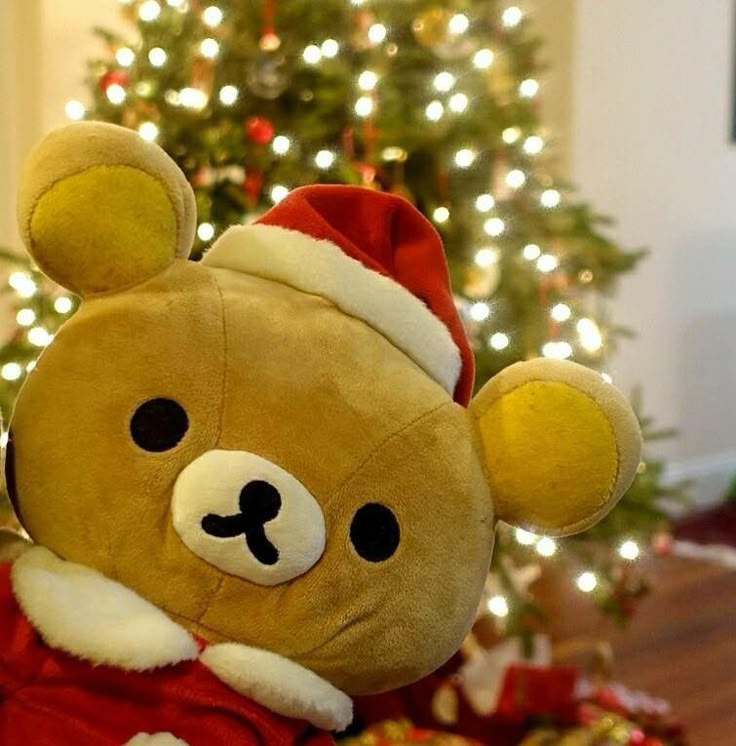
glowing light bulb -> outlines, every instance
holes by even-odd
[[[70,120],[77,121],[82,120],[86,114],[86,107],[79,100],[69,100],[65,106],[65,111],[66,115]]]
[[[207,95],[202,91],[195,88],[188,87],[183,89],[179,93],[179,101],[182,106],[193,109],[198,110],[204,109],[208,102]]]
[[[523,80],[519,87],[519,92],[522,97],[529,98],[535,97],[539,90],[539,83],[534,79],[529,79]]]
[[[478,211],[482,213],[488,212],[495,207],[495,200],[492,195],[486,193],[478,196],[475,201],[475,206]]]
[[[107,87],[106,92],[106,96],[112,105],[121,105],[126,100],[127,94],[125,89],[120,85],[115,83]]]
[[[553,320],[562,323],[566,321],[570,318],[572,313],[571,309],[568,304],[562,303],[557,303],[551,310],[550,314]]]
[[[289,194],[289,190],[286,186],[279,184],[272,186],[270,194],[272,200],[275,204],[283,200]]]
[[[559,206],[561,199],[561,195],[559,191],[555,189],[548,189],[543,192],[540,198],[540,201],[543,207],[552,208]]]
[[[215,234],[215,228],[212,224],[208,222],[204,222],[199,225],[197,231],[198,238],[203,242],[207,242],[211,241]]]
[[[214,38],[205,38],[200,45],[200,51],[203,56],[208,59],[214,59],[219,55],[220,49],[220,45]]]
[[[598,580],[596,576],[593,572],[587,571],[580,574],[576,580],[577,587],[582,591],[586,593],[592,592],[598,585]]]
[[[240,94],[239,89],[233,85],[226,85],[221,88],[219,94],[219,99],[222,104],[226,106],[232,106],[238,101]]]
[[[387,35],[387,29],[383,24],[379,23],[375,23],[371,25],[368,31],[368,37],[371,42],[375,44],[379,44],[385,40]]]
[[[155,141],[158,137],[160,131],[158,126],[153,122],[148,121],[141,124],[138,129],[139,135],[145,140],[151,142]]]
[[[27,372],[31,372],[36,367],[37,361],[33,360],[26,365],[26,370]]]
[[[150,50],[148,56],[149,61],[151,65],[158,68],[163,67],[166,63],[168,56],[164,49],[160,47],[155,47]]]
[[[543,273],[548,273],[553,271],[558,268],[559,264],[558,259],[554,255],[548,254],[542,254],[537,261],[537,269]]]
[[[272,148],[274,153],[278,155],[284,155],[290,151],[291,145],[291,141],[289,137],[282,135],[278,135],[280,136],[275,137],[272,143]]]
[[[456,82],[455,76],[451,73],[447,71],[443,71],[438,73],[433,80],[433,87],[439,92],[449,92],[454,86]]]
[[[501,351],[509,347],[510,339],[507,334],[500,332],[496,332],[491,336],[489,341],[490,345],[494,350]]]
[[[36,294],[37,286],[33,279],[29,275],[24,272],[12,272],[8,279],[8,283],[17,293],[21,298],[29,298]]]
[[[334,39],[327,39],[322,43],[321,48],[321,52],[324,57],[330,59],[335,57],[339,53],[340,47],[339,43]]]
[[[22,375],[23,371],[21,367],[18,363],[12,362],[10,363],[4,364],[0,370],[0,374],[4,380],[11,381],[17,381]]]
[[[481,322],[489,318],[491,311],[490,306],[484,302],[477,302],[472,305],[469,312],[470,316],[474,321]]]
[[[171,7],[176,8],[181,8],[184,4],[185,0],[167,0],[167,4]]]
[[[364,91],[371,91],[375,89],[379,80],[379,76],[372,70],[365,70],[358,76],[358,87]]]
[[[115,57],[118,64],[123,67],[130,67],[135,60],[135,54],[133,50],[127,47],[120,47],[116,52]]]
[[[448,208],[444,206],[441,206],[436,208],[433,212],[433,217],[434,221],[441,224],[447,222],[450,217],[450,212]]]
[[[326,170],[332,167],[336,158],[335,153],[329,150],[324,149],[317,153],[314,160],[318,168]]]
[[[216,6],[208,6],[203,12],[202,17],[205,24],[212,28],[219,26],[223,19],[224,15],[222,10]]]
[[[68,314],[72,310],[73,306],[73,302],[69,297],[65,296],[60,296],[55,300],[54,304],[54,308],[57,313],[62,314]]]
[[[468,148],[463,148],[455,153],[454,160],[455,164],[460,168],[469,168],[474,162],[476,158],[476,152]]]
[[[557,552],[557,544],[551,537],[542,537],[537,541],[536,550],[542,557],[551,557]]]
[[[497,217],[488,219],[484,224],[484,229],[487,234],[493,237],[501,236],[505,230],[505,224],[503,220]]]
[[[564,341],[554,342],[556,341],[549,341],[542,348],[542,353],[544,357],[552,359],[567,359],[573,356],[573,350],[570,344]]]
[[[621,557],[626,560],[633,561],[637,559],[640,555],[640,547],[634,540],[627,540],[620,545],[618,550]]]
[[[497,263],[498,259],[498,253],[495,249],[489,248],[482,248],[475,254],[474,261],[476,265],[482,268],[487,268]]]
[[[40,325],[29,330],[28,335],[28,341],[33,345],[39,347],[46,347],[53,340],[53,336],[49,334],[47,330]]]
[[[526,176],[524,172],[519,169],[514,169],[509,171],[506,177],[506,182],[509,187],[516,189],[521,188],[526,182]]]
[[[515,538],[518,543],[525,546],[532,546],[537,542],[539,537],[533,533],[520,528],[515,529]]]
[[[28,308],[24,308],[19,310],[16,316],[16,320],[19,325],[24,326],[31,326],[35,322],[36,318],[36,313],[32,309]]]
[[[502,618],[508,616],[510,610],[509,609],[508,603],[505,597],[500,595],[495,595],[490,598],[487,603],[488,611],[495,616]]]
[[[582,318],[577,323],[576,327],[580,340],[581,345],[589,352],[597,352],[603,345],[603,339],[599,328],[597,324],[594,320],[587,318]]]
[[[0,448],[5,449],[7,446],[9,442],[9,432],[5,431],[0,434]]]
[[[159,18],[161,11],[161,7],[157,0],[145,0],[139,8],[138,14],[140,19],[145,22],[152,22]]]
[[[440,120],[444,114],[444,105],[438,100],[434,100],[428,104],[425,110],[425,116],[431,121],[435,122]]]
[[[539,136],[533,135],[526,138],[523,145],[523,151],[529,155],[537,155],[543,150],[544,144],[544,140]]]
[[[477,69],[483,70],[488,68],[493,64],[495,54],[490,49],[484,48],[485,49],[478,50],[473,57],[473,66]]]
[[[448,104],[451,111],[455,113],[461,113],[465,111],[469,103],[469,100],[467,95],[463,93],[457,93],[450,97]]]
[[[502,15],[502,22],[505,27],[510,28],[517,27],[523,18],[523,13],[519,7],[511,6],[504,11]]]
[[[448,24],[448,28],[451,34],[456,35],[462,35],[467,31],[470,25],[470,22],[466,14],[458,13],[451,17]]]
[[[368,96],[364,96],[359,98],[356,102],[354,109],[357,115],[364,118],[369,116],[373,113],[374,107],[374,103],[372,98]]]
[[[321,51],[319,47],[315,45],[308,45],[304,50],[302,56],[305,62],[312,65],[318,64],[321,61],[322,55]]]
[[[540,258],[542,253],[541,249],[538,245],[534,244],[528,244],[522,249],[522,254],[525,259],[529,261],[535,261]]]
[[[521,135],[521,130],[517,127],[510,127],[503,130],[502,135],[502,140],[507,144],[513,144],[518,141]]]

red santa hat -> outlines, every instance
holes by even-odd
[[[463,405],[467,405],[473,389],[474,357],[451,293],[446,262],[440,236],[426,218],[407,201],[399,197],[362,188],[338,185],[317,185],[296,189],[254,224],[230,228],[207,253],[204,262],[211,266],[227,268],[286,284],[304,292],[327,298],[344,312],[364,321],[398,347]]]

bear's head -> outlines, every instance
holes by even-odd
[[[187,260],[195,229],[195,200],[185,178],[164,152],[129,131],[103,124],[79,124],[50,135],[30,159],[20,200],[20,223],[29,250],[42,271],[84,299],[78,312],[58,333],[23,386],[13,417],[8,479],[20,520],[34,540],[63,559],[91,567],[135,591],[189,630],[213,642],[236,642],[275,652],[312,670],[351,695],[373,692],[410,682],[440,665],[458,647],[474,617],[489,566],[496,520],[552,536],[581,530],[605,514],[630,483],[639,461],[640,441],[635,417],[621,396],[595,373],[572,364],[545,360],[514,365],[487,384],[468,406],[472,377],[471,354],[453,305],[438,237],[421,215],[402,199],[359,189],[325,186],[297,190],[257,224],[230,229],[199,264]]]

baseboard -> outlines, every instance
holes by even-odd
[[[693,482],[689,492],[691,499],[691,509],[701,509],[714,506],[722,502],[724,494],[736,475],[736,450],[729,450],[668,464],[665,473],[665,481],[670,484],[685,480]]]

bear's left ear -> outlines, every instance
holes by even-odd
[[[497,517],[511,525],[549,536],[560,536],[584,530],[604,516],[631,485],[641,458],[641,435],[637,420],[628,402],[596,372],[571,362],[539,359],[510,366],[486,384],[469,406],[477,423],[491,492]]]
[[[75,124],[52,133],[32,152],[25,169],[18,204],[19,227],[27,248],[41,269],[55,281],[82,296],[125,289],[155,276],[179,257],[188,258],[194,237],[196,210],[193,192],[182,172],[161,148],[145,141],[134,131],[108,124],[90,122]]]

